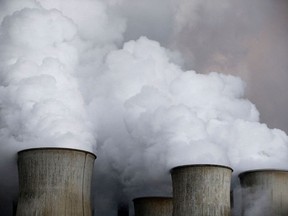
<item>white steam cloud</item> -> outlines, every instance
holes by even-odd
[[[125,197],[129,199],[135,196],[170,193],[169,169],[178,165],[194,163],[211,163],[231,166],[236,172],[253,168],[284,168],[288,161],[288,137],[282,130],[270,129],[264,124],[259,123],[259,113],[253,104],[244,97],[245,84],[238,77],[213,72],[205,75],[190,71],[184,71],[174,62],[178,61],[176,54],[164,48],[157,42],[144,37],[124,43],[123,48],[117,48],[123,39],[125,28],[125,20],[115,14],[114,8],[122,1],[106,1],[49,0],[30,1],[5,1],[1,3],[0,52],[0,119],[1,153],[9,152],[3,161],[22,148],[55,146],[77,148],[96,152],[97,156],[95,175],[95,212],[99,215],[113,215],[115,211],[110,205]],[[178,18],[180,28],[185,20]]]

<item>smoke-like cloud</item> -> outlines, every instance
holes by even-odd
[[[44,0],[34,1],[2,1],[0,12],[0,76],[1,80],[0,99],[1,172],[11,172],[0,183],[8,191],[16,185],[15,155],[18,150],[29,147],[52,146],[79,148],[96,152],[98,157],[95,164],[95,213],[99,215],[115,215],[118,200],[127,201],[135,196],[146,195],[161,195],[171,193],[169,170],[173,166],[190,163],[214,163],[232,166],[236,173],[242,170],[254,168],[285,168],[288,161],[288,142],[286,133],[278,129],[269,129],[266,124],[259,123],[259,113],[254,105],[245,98],[245,84],[240,78],[209,71],[216,71],[240,75],[248,81],[249,96],[253,98],[251,69],[255,68],[261,72],[263,58],[257,60],[260,53],[258,43],[264,45],[279,37],[278,34],[262,38],[259,32],[266,32],[265,26],[270,19],[266,14],[250,15],[254,7],[261,6],[264,12],[269,12],[271,4],[267,1],[261,5],[258,1],[252,3],[238,3],[229,0],[211,4],[207,1],[151,1],[145,5],[139,1],[61,0],[48,1]],[[180,59],[178,53],[165,49],[162,45],[181,51],[185,61]],[[182,69],[188,67],[194,68],[206,74],[199,74],[194,71]],[[154,41],[140,35],[146,35],[161,42]],[[263,47],[265,55],[269,47]],[[6,182],[13,177],[14,181]],[[136,39],[124,43],[128,39]],[[280,46],[280,52],[284,52]],[[285,68],[284,62],[281,67]]]
[[[88,126],[83,105],[83,100],[78,88],[74,73],[77,65],[77,53],[74,47],[68,44],[75,37],[76,29],[72,22],[61,15],[58,11],[54,10],[48,11],[40,9],[30,9],[26,8],[4,18],[2,23],[1,34],[1,67],[2,71],[1,76],[2,85],[1,92],[2,99],[1,120],[2,126],[6,131],[6,136],[15,140],[21,148],[37,146],[62,146],[81,147],[80,143],[90,149],[89,145],[93,144],[93,137]]]
[[[286,39],[288,35],[287,21],[287,14],[288,6],[287,1],[283,0],[276,1],[272,0],[241,1],[233,0],[217,2],[205,1],[191,1],[181,0],[175,2],[174,13],[174,30],[170,40],[170,47],[180,50],[185,60],[186,67],[191,67],[202,73],[207,73],[212,70],[221,71],[222,73],[233,74],[239,76],[247,82],[247,96],[256,104],[260,111],[261,115],[261,121],[267,123],[271,127],[276,127],[288,131],[287,119],[284,114],[287,106],[287,88],[285,83],[288,81],[287,72],[288,65],[286,60],[288,55],[288,45]]]
[[[259,108],[262,122],[266,122],[271,127],[276,127],[288,131],[287,118],[283,115],[287,106],[286,85],[287,79],[287,54],[288,46],[286,40],[288,34],[287,23],[286,24],[288,5],[286,0],[262,0],[248,1],[226,0],[219,2],[204,0],[194,0],[146,1],[148,6],[143,6],[140,0],[131,1],[127,0],[122,0],[122,13],[127,19],[127,30],[124,36],[128,39],[137,39],[141,34],[158,41],[164,46],[180,51],[184,59],[184,68],[193,69],[201,73],[208,73],[212,71],[218,71],[239,76],[247,82],[247,95]]]
[[[12,199],[15,199],[15,185],[17,185],[16,165],[15,160],[17,151],[27,148],[36,147],[49,147],[53,146],[75,148],[91,151],[95,151],[96,145],[96,136],[94,123],[89,120],[86,101],[81,88],[81,76],[85,76],[92,68],[96,68],[97,64],[109,50],[115,47],[114,43],[121,41],[123,30],[126,24],[120,19],[114,19],[108,16],[107,6],[100,1],[22,1],[1,1],[0,53],[0,72],[1,81],[0,94],[1,98],[0,123],[1,144],[0,148],[1,154],[1,172],[8,173],[1,181],[3,188],[0,199],[9,200],[12,207]],[[96,20],[96,27],[91,27],[89,20]],[[4,201],[3,208],[11,208]]]
[[[98,81],[98,85],[105,96],[96,97],[92,110],[100,116],[94,121],[100,123],[98,132],[102,144],[99,150],[100,155],[105,156],[105,169],[116,171],[125,193],[131,194],[131,196],[152,195],[169,192],[169,181],[168,170],[174,166],[193,163],[214,163],[232,166],[237,174],[241,170],[256,168],[285,168],[287,162],[287,135],[282,131],[277,129],[271,130],[264,124],[259,123],[259,114],[254,105],[243,97],[245,84],[237,77],[215,73],[211,73],[207,75],[199,74],[193,71],[183,71],[170,61],[165,49],[156,42],[145,38],[141,38],[138,40],[125,43],[123,49],[110,52],[106,59],[106,69]]]

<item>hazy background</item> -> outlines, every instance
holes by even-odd
[[[279,128],[288,133],[288,117],[285,112],[288,107],[287,93],[288,87],[287,83],[288,79],[288,2],[284,0],[224,0],[218,1],[204,0],[110,0],[105,3],[110,8],[109,12],[123,18],[126,23],[126,29],[121,39],[110,39],[117,40],[117,46],[121,47],[124,42],[137,39],[141,36],[145,36],[152,40],[156,40],[163,46],[173,50],[173,61],[180,65],[184,71],[192,69],[200,73],[206,73],[213,71],[236,75],[242,78],[246,83],[246,95],[257,107],[260,112],[260,121],[267,124],[271,128]],[[15,197],[17,181],[16,157],[5,159],[6,155],[14,154],[15,149],[3,146],[1,148],[1,171],[0,180],[1,184],[0,193],[0,215],[11,215],[11,197]],[[115,181],[114,186],[116,191],[123,186],[116,179],[111,179],[106,174],[100,175],[106,170],[102,167],[98,172],[103,181]],[[0,18],[7,9],[5,2],[0,0]],[[119,197],[123,196],[122,192],[118,192]],[[102,134],[98,135],[101,139]],[[90,24],[93,25],[93,19]]]
[[[125,35],[126,40],[135,39],[142,35],[158,41],[163,45],[180,52],[184,60],[183,67],[187,69],[192,69],[202,73],[213,71],[220,71],[224,73],[240,76],[247,84],[246,92],[248,97],[259,108],[261,121],[266,123],[273,128],[279,128],[288,132],[288,115],[284,115],[288,105],[287,85],[288,77],[288,9],[288,0],[245,0],[241,1],[233,0],[210,1],[206,0],[159,0],[155,1],[149,0],[144,2],[139,0],[133,1],[123,1],[122,10],[127,19],[127,29]]]

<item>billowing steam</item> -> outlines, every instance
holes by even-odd
[[[144,37],[121,44],[125,30],[125,20],[119,16],[116,8],[129,3],[125,1],[70,0],[8,1],[1,2],[0,53],[0,93],[1,99],[0,108],[1,162],[11,158],[18,150],[30,147],[60,146],[94,151],[97,156],[95,178],[95,212],[99,215],[113,215],[115,211],[112,206],[120,200],[142,195],[155,195],[170,192],[168,170],[173,166],[190,163],[211,163],[231,166],[236,172],[253,168],[284,168],[288,161],[288,137],[282,130],[270,129],[264,124],[259,123],[259,113],[253,104],[244,98],[244,83],[237,77],[213,72],[205,75],[190,71],[184,71],[174,62],[181,62],[177,53],[164,48],[157,42]],[[181,16],[176,19],[179,24],[174,36],[187,24]],[[215,8],[221,10],[228,8],[228,3]],[[195,11],[195,22],[200,18]],[[198,1],[193,1],[195,5],[199,5]]]

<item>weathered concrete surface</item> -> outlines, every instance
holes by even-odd
[[[172,208],[173,210],[172,203],[172,198],[166,197],[143,197],[139,198],[133,199],[134,205],[135,216],[172,216]]]
[[[231,216],[230,201],[230,189],[232,169],[228,167],[215,165],[207,165],[191,165],[176,167],[171,170],[173,189],[173,216]]]
[[[253,170],[241,173],[239,176],[242,189],[242,215],[249,216],[251,215],[256,216],[288,216],[288,171],[280,170],[273,170]]]
[[[41,148],[37,149],[30,149],[19,152],[18,157],[19,184],[20,190],[16,216],[91,216],[92,212],[91,207],[91,184],[93,167],[96,156],[94,154],[87,152],[78,150],[59,148]]]

